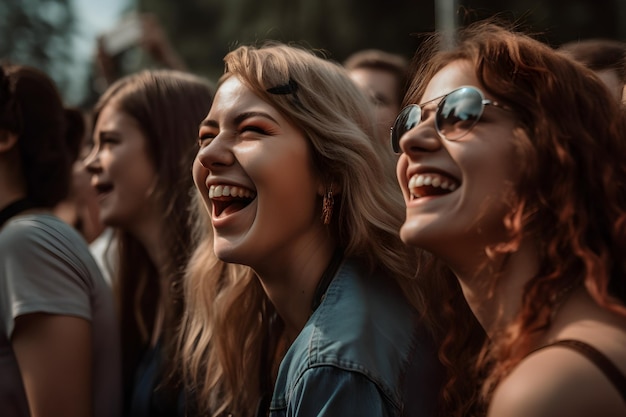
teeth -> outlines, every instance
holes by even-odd
[[[453,191],[457,188],[457,184],[451,180],[448,179],[437,174],[418,174],[411,177],[408,184],[408,187],[411,191],[412,196],[416,198],[421,197],[421,194],[415,189],[420,187],[425,186],[437,187],[446,190]]]
[[[255,194],[251,191],[242,187],[227,185],[211,185],[209,191],[209,198],[215,198],[225,196],[225,197],[232,196],[230,197],[249,198],[253,198]]]

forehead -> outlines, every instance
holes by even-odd
[[[213,119],[222,113],[236,113],[255,110],[261,110],[275,117],[280,117],[279,111],[271,104],[260,97],[237,77],[231,76],[221,84],[216,92],[211,108],[207,117]]]
[[[141,129],[138,123],[133,117],[122,110],[117,102],[110,102],[102,108],[97,119],[95,128],[98,129],[108,128],[112,126],[123,126]]]
[[[395,75],[391,71],[379,68],[363,67],[352,69],[349,73],[350,78],[358,84],[367,85],[373,85],[386,84],[395,88],[395,85],[397,80]]]
[[[607,87],[616,98],[620,101],[622,97],[622,91],[624,87],[624,82],[620,78],[618,73],[614,70],[610,69],[604,70],[598,70],[594,71],[598,77]]]
[[[444,95],[459,87],[466,85],[481,87],[480,83],[475,75],[474,69],[469,61],[462,60],[458,60],[450,63],[445,66],[435,74],[433,78],[429,82],[420,102],[424,103]]]
[[[234,76],[229,76],[219,87],[216,92],[214,99],[214,104],[217,100],[222,105],[234,106],[240,102],[251,102],[262,101],[259,97],[238,78]]]

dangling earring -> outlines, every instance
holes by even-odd
[[[323,202],[322,215],[323,224],[326,225],[330,224],[334,203],[333,193],[332,188],[332,183],[328,188],[323,198]]]

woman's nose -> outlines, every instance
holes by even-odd
[[[405,132],[400,138],[399,143],[401,149],[403,153],[407,154],[429,152],[433,152],[439,149],[442,145],[441,138],[435,126],[434,114],[431,113],[431,115],[424,119],[411,129]]]
[[[208,143],[208,144],[201,146],[197,154],[197,160],[205,169],[212,170],[218,169],[222,167],[231,165],[235,159],[232,148],[232,145],[223,134],[219,134]]]
[[[84,167],[88,172],[92,174],[96,173],[101,170],[101,167],[98,148],[94,147],[88,155],[83,159],[82,163]]]

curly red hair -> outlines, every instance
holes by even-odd
[[[578,284],[584,284],[597,304],[626,317],[626,269],[623,257],[626,252],[626,165],[622,162],[626,154],[626,120],[624,108],[614,101],[600,80],[589,70],[528,35],[489,21],[474,24],[461,31],[459,44],[453,50],[437,51],[437,38],[432,38],[418,54],[421,60],[405,98],[405,103],[418,103],[431,78],[451,61],[462,60],[470,62],[483,89],[499,101],[507,104],[518,117],[519,128],[524,134],[517,135],[520,175],[511,203],[514,210],[503,220],[510,233],[510,241],[485,249],[489,255],[502,257],[515,250],[522,238],[531,237],[539,244],[539,270],[528,282],[522,295],[522,307],[512,323],[483,347],[475,374],[485,378],[482,400],[488,402],[493,389],[530,351],[534,341],[550,324],[552,314],[564,292]],[[447,331],[446,341],[440,353],[456,380],[461,379],[459,362],[478,351],[465,352],[463,356],[452,356],[467,340],[467,328],[470,318],[460,318],[458,312],[454,318],[439,317]],[[446,306],[436,306],[438,311],[458,311],[462,295],[456,290]],[[495,274],[492,289],[500,276]],[[456,384],[449,384],[448,389],[454,389]],[[433,296],[424,298],[433,302]]]

